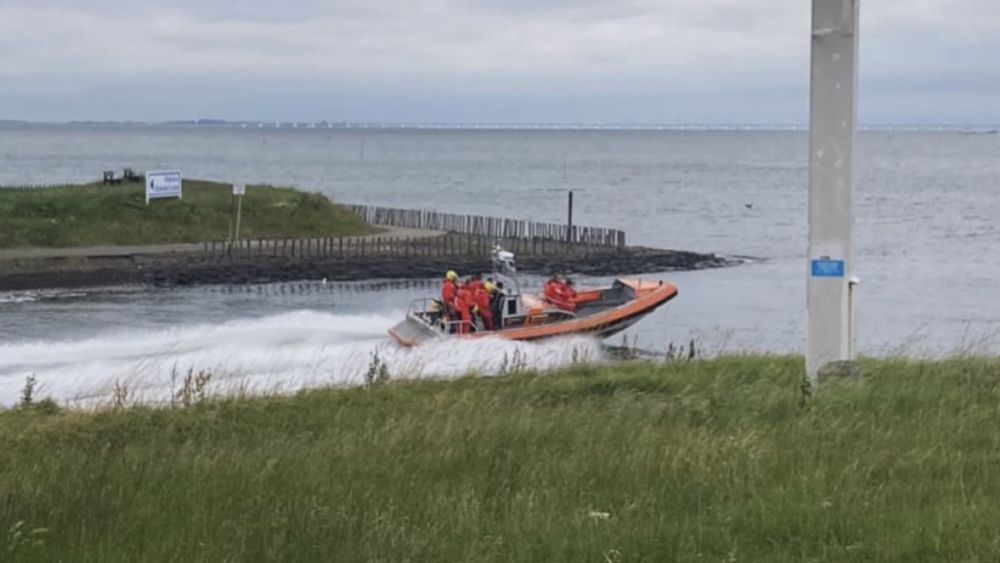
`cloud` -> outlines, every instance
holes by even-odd
[[[0,62],[1,73],[127,72],[282,71],[310,70],[329,72],[431,74],[440,72],[585,74],[640,69],[678,70],[694,64],[715,63],[747,67],[771,58],[785,59],[791,32],[765,40],[736,29],[708,26],[697,21],[704,10],[695,10],[688,19],[648,7],[631,11],[597,9],[591,13],[575,8],[524,13],[491,9],[490,5],[440,3],[413,10],[400,2],[395,10],[332,16],[323,12],[308,18],[261,21],[254,19],[202,19],[197,12],[184,12],[165,7],[138,18],[131,12],[94,13],[94,8],[12,7],[0,9],[4,41],[13,53],[17,45],[33,45]],[[35,41],[22,42],[29,28]]]
[[[553,120],[613,121],[629,115],[646,122],[674,120],[672,107],[687,107],[682,117],[696,122],[711,119],[802,121],[808,77],[809,2],[780,0],[624,0],[617,2],[570,0],[285,1],[246,0],[239,3],[204,0],[151,1],[95,0],[85,4],[63,0],[14,1],[0,4],[0,78],[9,88],[0,94],[0,107],[34,117],[114,117],[114,106],[136,113],[117,118],[156,118],[199,110],[226,117],[257,117],[254,99],[266,119],[324,119],[340,112],[344,119],[386,119],[395,114],[413,121],[449,120],[434,96],[461,101],[468,119],[497,122],[507,116],[544,114],[546,105]],[[909,2],[873,2],[862,5],[862,91],[873,107],[892,108],[882,99],[915,84],[923,84],[927,109],[944,97],[987,100],[978,119],[998,119],[995,81],[975,79],[991,70],[1000,41],[993,31],[1000,22],[1000,3],[977,0],[913,0]],[[89,99],[106,84],[129,84],[151,100],[115,104],[131,92],[104,92],[106,104]],[[227,96],[240,98],[243,115],[233,115]],[[308,101],[281,110],[282,102],[297,97]],[[24,107],[33,90],[39,107]],[[928,118],[927,111],[911,117],[892,115],[902,120]],[[75,115],[85,107],[101,116]],[[534,109],[498,113],[500,107]]]

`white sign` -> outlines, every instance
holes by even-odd
[[[182,196],[182,176],[180,171],[152,171],[146,173],[146,198],[147,206],[150,199],[167,198],[176,198],[180,199]]]
[[[233,195],[237,195],[241,196],[245,195],[246,189],[246,184],[233,184]]]

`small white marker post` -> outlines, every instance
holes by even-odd
[[[859,0],[812,0],[809,211],[809,243],[807,267],[807,284],[808,336],[806,368],[809,385],[815,389],[820,369],[830,362],[853,359],[854,321],[852,291],[855,284],[853,258],[852,208],[853,176],[853,147],[856,125],[858,26]]]
[[[245,194],[246,188],[245,184],[233,184],[233,194],[237,199],[236,223],[235,228],[235,240],[238,241],[240,228],[241,216],[242,201]]]

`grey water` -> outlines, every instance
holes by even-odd
[[[713,352],[801,352],[804,346],[808,134],[800,131],[572,131],[244,129],[192,127],[0,126],[0,185],[92,181],[105,169],[180,169],[187,178],[297,186],[343,201],[554,221],[565,221],[567,191],[575,191],[575,223],[626,229],[630,243],[759,258],[758,262],[730,269],[663,273],[681,289],[678,300],[629,329],[629,342],[655,351],[693,338]],[[856,272],[862,281],[858,293],[858,349],[865,354],[941,355],[955,353],[997,354],[1000,229],[1000,136],[941,132],[860,132],[856,155]],[[234,288],[141,289],[0,295],[0,377],[24,368],[25,346],[127,337],[131,332],[170,333],[189,327],[257,320],[303,310],[332,315],[378,315],[386,325],[403,313],[409,299],[436,291],[432,285],[302,283]]]

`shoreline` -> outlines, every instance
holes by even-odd
[[[0,291],[16,291],[54,289],[73,289],[120,285],[143,285],[161,287],[226,284],[244,284],[304,280],[356,281],[370,279],[422,279],[439,277],[446,270],[469,272],[489,269],[489,259],[482,256],[393,256],[306,258],[258,256],[210,260],[198,253],[133,253],[120,255],[25,258],[0,261]],[[547,275],[557,271],[575,275],[608,276],[720,268],[744,264],[747,260],[683,251],[631,247],[613,252],[585,255],[560,254],[518,256],[519,271],[526,274]]]

